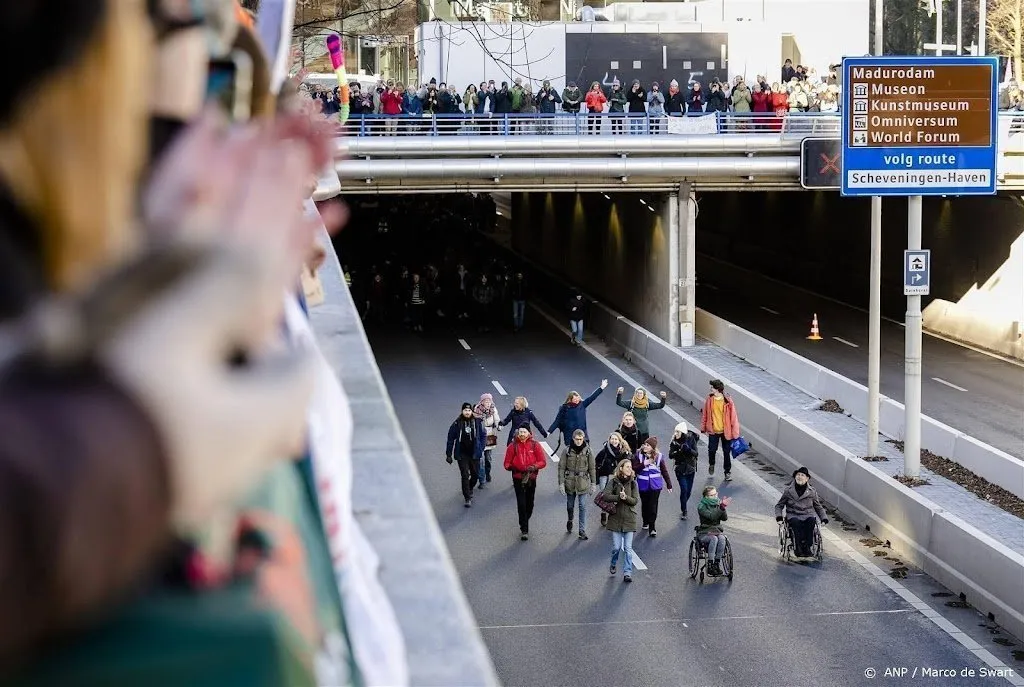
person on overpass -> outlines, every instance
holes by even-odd
[[[483,452],[483,459],[479,467],[478,474],[479,489],[483,489],[485,484],[492,481],[491,471],[492,463],[492,455],[494,448],[497,444],[497,438],[500,419],[491,393],[483,393],[478,404],[474,408],[473,415],[482,422],[485,435],[485,444]]]
[[[582,430],[577,429],[572,436],[572,443],[565,449],[557,474],[560,493],[566,497],[567,516],[566,533],[571,534],[573,526],[575,503],[579,503],[579,517],[578,540],[588,540],[586,532],[586,498],[595,492],[597,479],[595,458]]]
[[[576,291],[570,298],[567,304],[567,309],[571,333],[570,340],[572,344],[577,346],[582,345],[584,333],[584,324],[587,317],[587,312],[588,304],[580,292]]]
[[[613,546],[609,571],[610,575],[615,576],[617,569],[617,563],[620,551],[624,552],[623,570],[625,583],[631,582],[634,555],[632,544],[635,535],[637,522],[636,506],[639,500],[639,491],[630,459],[620,461],[616,470],[603,492],[603,499],[616,504],[616,508],[607,518],[606,529],[611,532]]]
[[[532,423],[538,430],[544,438],[547,438],[548,434],[534,414],[529,408],[527,398],[522,396],[517,396],[514,400],[512,408],[507,415],[498,425],[499,428],[510,424],[514,429],[524,425],[528,427]],[[507,440],[507,445],[511,444],[515,436],[515,430],[509,433]]]
[[[814,487],[809,484],[810,476],[807,467],[799,467],[793,474],[793,481],[786,486],[780,499],[775,506],[776,521],[781,523],[785,519],[793,533],[794,543],[794,554],[798,557],[810,557],[816,516],[824,525],[828,523],[827,514]]]
[[[461,478],[461,490],[465,501],[464,505],[467,509],[472,506],[473,490],[478,480],[480,462],[485,445],[485,433],[481,420],[473,417],[473,404],[466,402],[462,404],[460,414],[451,425],[448,431],[446,446],[446,460],[449,465],[458,460]]]
[[[664,409],[667,393],[662,390],[659,400],[651,402],[647,391],[642,387],[637,387],[629,403],[622,400],[622,396],[624,391],[623,387],[619,387],[616,392],[616,404],[632,413],[640,436],[637,446],[645,441],[650,436],[648,415],[651,410]]]
[[[656,522],[661,491],[666,488],[671,494],[673,487],[667,465],[662,453],[657,450],[658,442],[657,437],[649,437],[641,446],[633,458],[633,468],[636,476],[641,502],[641,510],[643,529],[647,530],[651,537],[657,537]]]
[[[598,487],[603,491],[619,463],[623,460],[631,460],[632,453],[627,444],[619,432],[611,432],[604,446],[598,453],[595,459],[597,480]],[[601,515],[601,522],[602,526],[606,525],[608,514],[602,510]]]
[[[711,391],[707,397],[702,411],[701,432],[708,435],[709,453],[709,476],[714,474],[716,455],[719,445],[721,445],[724,463],[725,481],[731,480],[731,442],[740,436],[740,425],[733,400],[724,393],[724,384],[719,380],[710,380]]]
[[[608,379],[603,379],[599,387],[584,400],[577,391],[569,391],[565,403],[560,407],[552,424],[547,430],[549,434],[557,430],[561,432],[563,438],[571,437],[575,430],[582,429],[588,440],[586,409],[603,391],[608,385]]]
[[[533,437],[528,425],[520,425],[516,431],[516,440],[507,447],[504,462],[504,468],[512,473],[513,483],[516,499],[521,541],[529,540],[529,521],[533,512],[538,471],[547,465],[547,457],[542,447]]]

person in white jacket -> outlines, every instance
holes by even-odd
[[[481,420],[485,433],[484,457],[480,462],[480,469],[478,483],[478,489],[483,489],[491,480],[492,451],[497,444],[500,417],[494,403],[492,393],[483,393],[480,397],[480,401],[475,407],[473,413],[475,417]]]

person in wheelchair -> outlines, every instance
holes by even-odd
[[[809,484],[810,476],[807,467],[799,467],[793,474],[793,481],[786,486],[780,499],[775,507],[776,520],[781,523],[785,520],[791,530],[794,541],[794,552],[797,557],[811,557],[816,517],[823,525],[828,523],[827,515],[820,498],[814,487]]]
[[[697,528],[697,535],[700,542],[707,550],[708,556],[708,576],[718,576],[724,574],[720,563],[726,550],[726,539],[720,523],[728,519],[726,508],[730,500],[728,497],[719,499],[717,490],[712,484],[703,489],[702,497],[697,506],[700,524]]]

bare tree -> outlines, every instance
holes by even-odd
[[[990,51],[1007,55],[1012,62],[1014,74],[1018,81],[1022,81],[1022,61],[1022,47],[1024,47],[1024,0],[988,0],[987,32]]]

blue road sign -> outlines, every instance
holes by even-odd
[[[930,250],[925,249],[921,250],[904,250],[904,295],[908,296],[917,295],[927,296],[930,292]]]
[[[997,127],[997,57],[852,57],[843,59],[841,194],[847,196],[981,195],[996,193]]]

